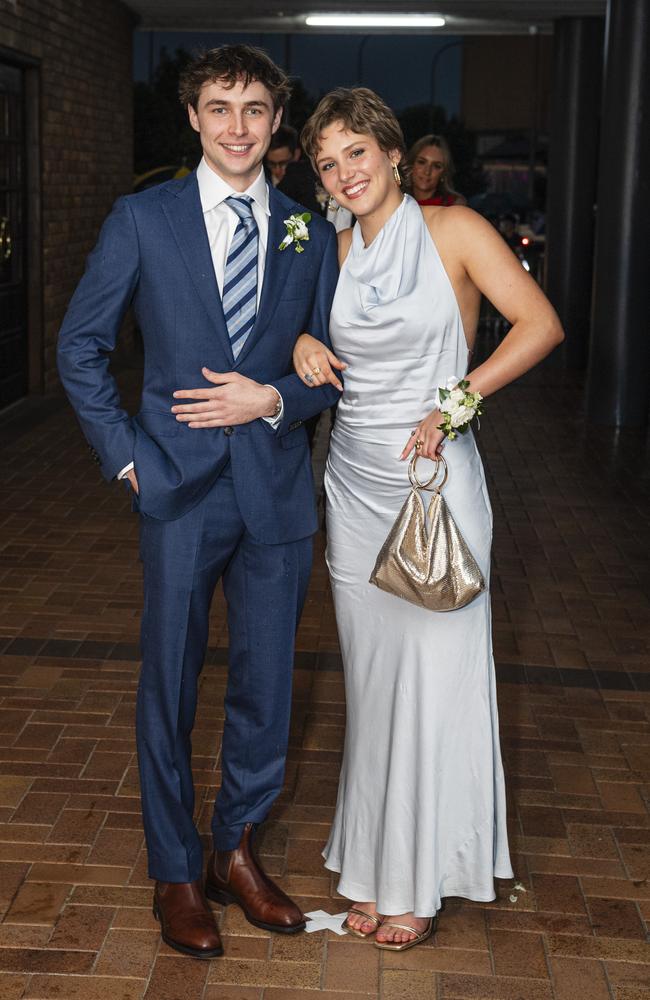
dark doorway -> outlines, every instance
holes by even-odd
[[[27,395],[29,385],[26,252],[26,174],[24,72],[21,68],[0,62],[0,409]]]

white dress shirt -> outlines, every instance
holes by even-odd
[[[253,183],[243,192],[236,191],[212,169],[203,157],[197,169],[197,178],[201,203],[210,246],[215,275],[220,295],[222,295],[228,251],[239,220],[236,214],[226,203],[227,197],[247,195],[252,199],[251,207],[258,230],[257,295],[257,304],[259,305],[264,273],[270,213],[267,181],[262,168]]]
[[[259,307],[264,274],[270,214],[268,188],[263,168],[249,187],[243,192],[236,191],[207,164],[203,157],[196,172],[200,198],[217,285],[222,296],[227,256],[239,219],[235,212],[226,203],[227,197],[247,195],[252,199],[252,213],[258,228],[257,294],[257,306]],[[263,418],[274,427],[278,427],[283,415],[283,403],[279,392],[281,408],[277,415]],[[135,464],[131,462],[118,473],[117,479],[123,479]]]

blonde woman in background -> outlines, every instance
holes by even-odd
[[[406,179],[411,194],[421,206],[437,206],[467,205],[466,198],[453,189],[454,165],[450,149],[446,139],[440,135],[428,134],[416,141],[407,153],[405,164]]]

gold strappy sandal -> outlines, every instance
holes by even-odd
[[[393,927],[416,935],[414,939],[402,943],[384,942],[375,941],[374,944],[378,949],[400,952],[407,950],[423,942],[433,934],[436,922],[436,917],[431,917],[427,926],[422,932],[418,932],[415,928],[408,925],[390,921],[384,921],[383,924],[386,928]]]
[[[376,932],[383,922],[379,916],[367,913],[367,912],[356,907],[351,907],[348,912],[348,918],[342,923],[342,928],[354,935],[361,938],[365,938],[369,937]],[[351,914],[355,914],[362,917],[366,920],[371,922],[375,925],[372,930],[363,932],[349,925],[348,919]]]

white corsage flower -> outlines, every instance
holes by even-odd
[[[469,392],[469,381],[452,378],[447,380],[446,388],[438,388],[437,392],[439,402],[438,407],[443,416],[443,423],[437,426],[449,440],[454,440],[458,433],[463,434],[468,431],[473,418],[482,415],[481,404],[483,397],[479,392]]]
[[[450,391],[448,396],[440,405],[440,411],[452,414],[461,406],[465,397],[465,392],[461,389],[455,388]]]
[[[311,220],[311,213],[306,212],[299,215],[294,214],[284,221],[287,233],[279,246],[280,251],[285,249],[293,243],[296,252],[300,253],[304,252],[303,241],[309,241],[309,237],[308,224]]]
[[[443,397],[443,390],[439,388],[436,393],[436,400],[438,408],[442,410],[443,403],[452,390],[456,389],[459,385],[460,379],[455,376],[451,376],[446,380],[445,387],[446,391]]]
[[[463,424],[468,423],[472,420],[475,414],[475,408],[464,405],[460,405],[450,414],[451,420],[451,426],[455,429],[461,428]]]

